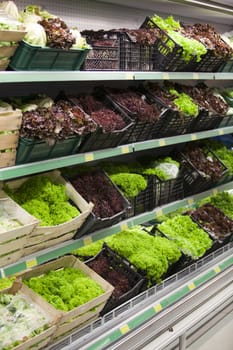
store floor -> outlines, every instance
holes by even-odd
[[[206,333],[206,334],[201,337],[194,343],[189,347],[188,346],[187,350],[233,350],[233,312],[231,312]]]

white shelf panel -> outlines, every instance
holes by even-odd
[[[105,81],[128,80],[233,80],[233,73],[207,73],[185,72],[151,72],[117,71],[20,71],[10,72],[6,71],[0,73],[0,83],[18,83],[39,82],[74,81]]]

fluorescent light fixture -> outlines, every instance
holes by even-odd
[[[230,15],[233,15],[233,7],[226,4],[227,5],[223,5],[217,2],[211,1],[193,0],[170,0],[168,1],[173,2],[185,4],[199,7],[203,7],[203,8],[217,12],[219,12]]]

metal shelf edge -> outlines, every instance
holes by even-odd
[[[12,167],[4,168],[0,169],[0,180],[5,180],[19,177],[23,176],[47,171],[64,167],[80,164],[88,162],[95,160],[99,160],[124,154],[130,153],[134,151],[132,145],[124,145],[126,146],[121,146],[113,148],[109,148],[104,150],[100,150],[92,152],[82,153],[78,153],[73,155],[57,158],[50,159],[42,161],[35,162],[18,165]]]
[[[173,145],[185,142],[194,141],[201,139],[209,138],[210,137],[219,136],[232,133],[233,131],[233,126],[228,126],[230,127],[225,127],[221,128],[198,132],[194,133],[185,134],[158,139],[135,143],[134,146],[134,151],[146,150],[146,149],[162,147],[170,145]]]
[[[0,76],[0,83],[21,83],[46,82],[49,80],[50,82],[63,81],[98,81],[121,80],[184,80],[233,80],[233,73],[228,72],[228,73],[188,72],[168,72],[146,71],[16,71],[12,72],[8,71],[3,71]]]

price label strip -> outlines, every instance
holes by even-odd
[[[36,258],[29,260],[26,261],[26,267],[29,269],[38,265]]]
[[[127,146],[122,146],[121,148],[121,152],[122,154],[126,154],[129,153],[129,147]]]
[[[94,159],[94,154],[92,153],[89,153],[85,154],[85,161],[89,162],[87,161],[93,161]]]
[[[92,243],[93,242],[92,237],[87,237],[83,239],[84,246],[85,245],[87,245]]]

